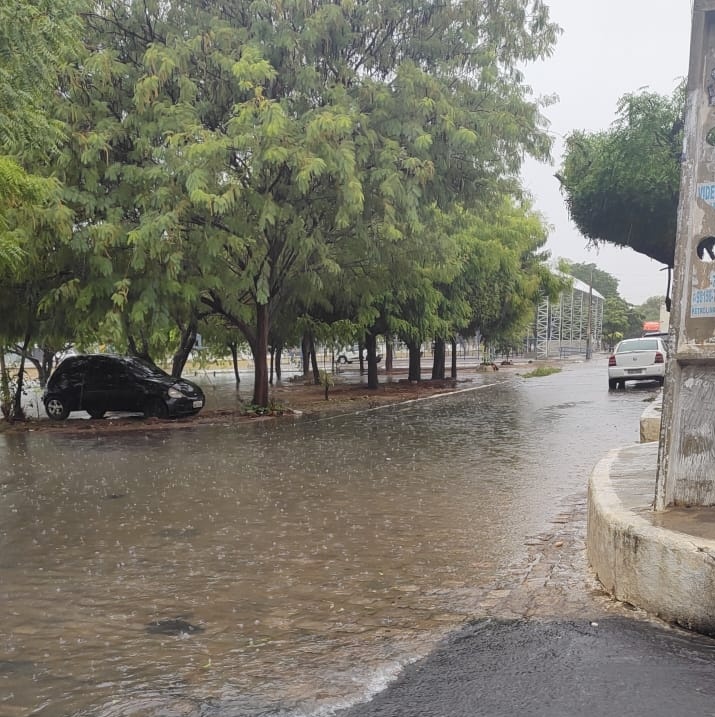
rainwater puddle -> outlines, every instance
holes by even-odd
[[[0,436],[0,596],[4,610],[0,631],[0,716],[107,717],[323,715],[369,697],[395,677],[403,665],[426,653],[440,636],[475,614],[480,598],[509,563],[523,555],[527,538],[545,529],[562,499],[584,491],[590,469],[611,447],[638,441],[638,418],[655,389],[608,393],[604,360],[568,365],[562,374],[536,379],[495,376],[473,391],[399,407],[322,420],[305,419],[96,437],[31,434]]]

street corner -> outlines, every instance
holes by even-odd
[[[715,635],[715,542],[705,533],[698,534],[697,521],[692,519],[687,525],[667,512],[656,513],[652,510],[658,447],[657,443],[646,443],[613,450],[596,465],[589,482],[587,533],[587,555],[591,566],[605,590],[618,600],[633,605],[662,620],[708,635]],[[714,509],[700,508],[691,512],[708,511],[711,517]],[[704,523],[709,531],[711,520]]]

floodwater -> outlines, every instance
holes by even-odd
[[[638,441],[638,419],[656,387],[608,393],[604,357],[567,365],[561,374],[527,380],[504,372],[483,376],[473,390],[401,406],[327,419],[304,418],[116,435],[74,437],[36,433],[0,437],[0,715],[50,717],[319,716],[368,698],[394,678],[404,665],[427,653],[441,636],[471,617],[482,594],[525,549],[524,540],[544,530],[564,499],[584,493],[590,469],[612,447]]]

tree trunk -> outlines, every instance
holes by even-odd
[[[238,365],[238,353],[237,349],[238,345],[237,342],[229,342],[228,346],[231,352],[232,358],[233,369],[235,378],[235,381],[237,388],[240,384],[240,377]]]
[[[280,383],[282,379],[282,371],[281,364],[282,350],[282,346],[277,346],[275,353],[275,372],[277,381]]]
[[[186,328],[182,330],[180,344],[176,352],[173,357],[172,366],[172,377],[177,378],[181,377],[183,371],[192,350],[196,342],[198,325],[196,320],[192,319],[189,323]]]
[[[22,398],[24,382],[25,359],[31,336],[29,332],[25,335],[20,358],[20,363],[17,378],[12,415],[12,420],[22,420],[25,418],[24,411],[22,407]]]
[[[41,388],[45,388],[50,375],[54,367],[55,355],[55,351],[47,348],[43,348],[43,355],[41,363],[38,369],[38,377]]]
[[[316,385],[320,385],[321,382],[320,377],[320,373],[318,365],[317,358],[313,336],[311,335],[309,338],[310,360],[312,369],[313,377],[313,383]]]
[[[10,420],[12,411],[12,399],[10,391],[10,387],[8,371],[5,361],[5,347],[0,344],[0,410],[5,419]]]
[[[368,389],[377,389],[379,386],[377,356],[377,343],[375,335],[367,334],[365,338],[365,343],[367,356],[368,370],[368,380],[367,385]]]
[[[306,332],[302,338],[301,344],[302,366],[304,379],[308,377],[310,373],[311,338]]]
[[[147,344],[142,339],[142,347],[138,348],[136,341],[132,335],[128,335],[127,339],[129,354],[135,357],[140,358],[153,364],[154,363],[149,353]]]
[[[268,349],[269,317],[268,304],[256,304],[256,335],[255,348],[252,347],[254,363],[254,383],[253,404],[260,407],[267,407],[269,402],[268,365],[267,361]]]
[[[421,367],[420,344],[412,342],[407,342],[407,346],[409,354],[408,380],[413,381],[421,381]]]
[[[445,375],[445,342],[443,338],[436,338],[434,342],[433,362],[432,373],[432,379],[444,379]]]
[[[393,342],[391,338],[386,337],[386,345],[385,368],[386,372],[390,372],[393,370],[394,352],[394,346]]]
[[[43,364],[42,360],[38,360],[33,354],[33,351],[29,351],[27,352],[23,352],[27,361],[29,361],[36,370],[41,387],[44,387],[46,380],[46,376],[43,375]]]
[[[452,354],[451,361],[451,378],[455,380],[457,379],[457,343],[456,336],[453,335],[451,338]]]
[[[269,384],[273,386],[274,368],[275,347],[270,346],[270,357],[269,380]]]

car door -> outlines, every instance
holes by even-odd
[[[145,399],[145,392],[142,377],[138,375],[130,359],[125,359],[119,361],[113,379],[114,390],[117,396],[118,403],[122,406],[121,410],[136,412],[143,410]]]
[[[143,394],[140,383],[125,360],[120,357],[108,357],[103,364],[103,394],[107,403],[105,404],[108,410],[133,412],[141,410]]]
[[[88,364],[87,358],[82,356],[74,356],[66,359],[58,368],[50,384],[50,392],[60,397],[72,411],[81,407]]]
[[[110,357],[100,356],[94,356],[88,361],[82,393],[82,401],[81,408],[91,413],[95,411],[118,410],[115,406],[117,401],[112,388],[113,363]]]

